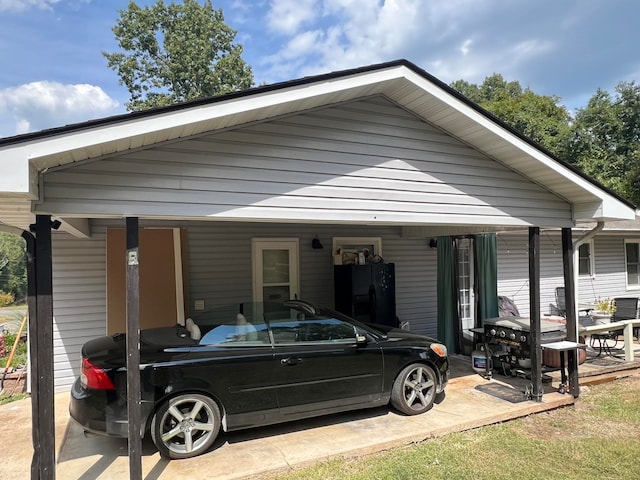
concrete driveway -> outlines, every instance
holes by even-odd
[[[150,441],[144,439],[142,463],[144,478],[148,480],[186,478],[193,480],[214,478],[218,480],[248,478],[272,475],[334,457],[367,454],[398,446],[573,404],[573,396],[555,393],[555,385],[548,385],[542,403],[524,400],[521,393],[527,382],[521,379],[496,376],[491,382],[474,373],[467,359],[452,358],[452,378],[444,401],[426,414],[412,417],[402,416],[387,408],[381,408],[328,416],[309,420],[221,435],[211,451],[196,458],[177,461],[167,461],[161,458]],[[128,449],[126,440],[99,437],[85,438],[81,429],[68,416],[68,393],[56,395],[56,439],[57,457],[56,478],[87,480],[129,478]],[[30,400],[26,399],[0,406],[0,441],[3,449],[0,455],[0,478],[28,479],[32,454]]]

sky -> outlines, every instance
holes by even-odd
[[[214,8],[223,10],[226,24],[237,31],[236,41],[244,47],[243,59],[252,67],[256,84],[266,84],[401,59],[409,60],[446,83],[461,79],[479,84],[488,76],[499,72],[507,81],[516,81],[540,95],[555,95],[573,115],[599,88],[613,93],[619,81],[640,81],[640,1],[632,0],[213,0]],[[125,113],[129,94],[113,70],[109,69],[102,53],[119,51],[112,31],[121,10],[125,10],[130,0],[0,0],[0,138]],[[156,0],[136,0],[139,6],[153,5]]]

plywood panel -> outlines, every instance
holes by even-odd
[[[176,321],[176,276],[173,229],[140,229],[140,329],[174,325]],[[125,261],[126,241],[124,229],[107,229],[107,332],[111,334],[126,331],[126,265]]]

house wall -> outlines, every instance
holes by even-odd
[[[626,288],[626,281],[624,239],[640,239],[640,232],[631,232],[627,233],[606,233],[598,235],[594,238],[595,274],[591,276],[576,276],[578,284],[578,303],[592,303],[599,298],[630,297],[640,297],[640,290]],[[498,234],[498,294],[509,297],[514,300],[522,316],[529,316],[528,249],[528,234]],[[564,286],[561,235],[560,231],[542,231],[540,238],[540,275],[541,279],[540,290],[541,313],[546,314],[554,313],[556,304],[554,288]],[[580,233],[573,232],[573,241],[579,239]]]
[[[140,226],[186,227],[189,256],[189,302],[192,309],[194,300],[204,300],[207,309],[223,304],[245,301],[252,298],[251,238],[298,238],[300,245],[300,298],[333,306],[333,292],[332,237],[382,237],[382,255],[385,261],[396,263],[396,285],[397,315],[402,322],[408,321],[411,331],[435,336],[437,311],[436,288],[436,250],[428,247],[424,239],[402,239],[399,227],[327,226],[286,224],[222,222],[178,222],[174,223],[141,221]],[[55,391],[67,391],[79,373],[81,346],[89,339],[106,334],[106,228],[110,226],[123,228],[124,221],[93,221],[91,238],[79,239],[63,233],[53,233],[54,339]],[[324,246],[322,250],[312,249],[311,242],[317,234]],[[140,257],[144,262],[144,251]]]
[[[387,224],[512,225],[565,226],[571,223],[571,208],[567,202],[501,164],[446,134],[382,97],[374,97],[192,138],[188,138],[121,155],[51,169],[42,175],[43,199],[35,210],[60,214],[91,216],[131,214],[143,217],[158,216],[180,218],[200,217],[226,219],[281,220],[314,223],[338,222]]]

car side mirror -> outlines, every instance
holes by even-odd
[[[356,333],[356,344],[360,345],[365,344],[369,341],[368,340],[366,336],[360,333]]]

